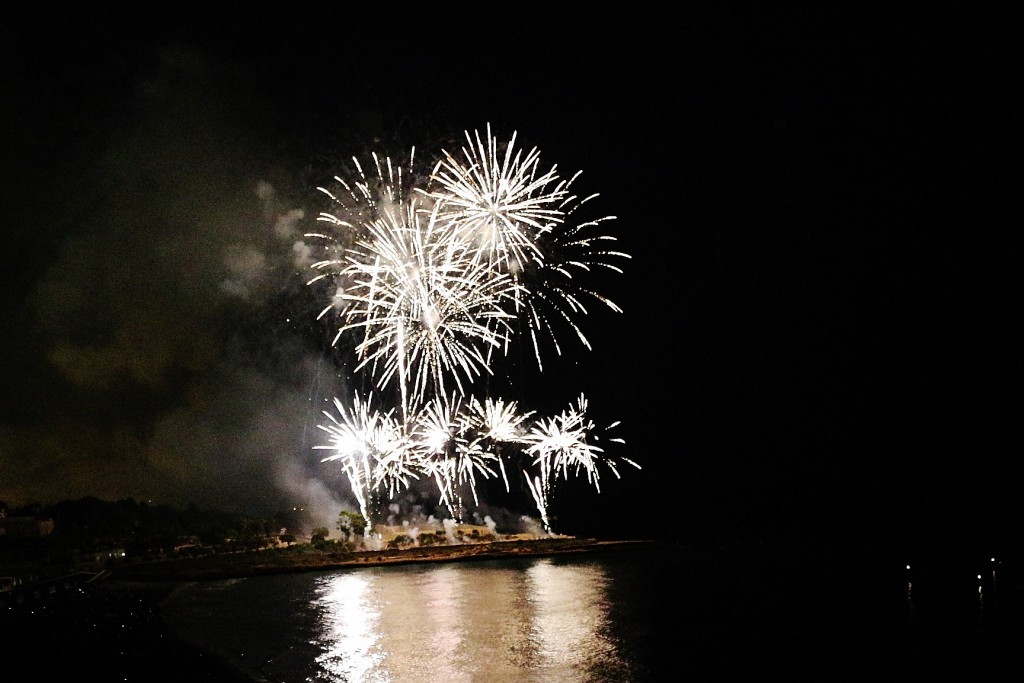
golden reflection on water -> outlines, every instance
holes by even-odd
[[[593,565],[583,566],[557,565],[545,560],[528,569],[529,593],[534,609],[531,641],[537,644],[540,668],[559,678],[574,670],[580,670],[593,660],[607,656],[608,645],[604,637],[607,618],[606,581],[602,568]]]
[[[373,595],[372,577],[358,573],[333,575],[326,589],[320,591],[317,604],[321,612],[322,642],[325,646],[323,651],[317,658],[317,663],[339,681],[388,681],[387,677],[379,677],[375,670],[382,658],[377,635],[380,613]]]
[[[599,564],[559,564],[549,559],[537,559],[525,569],[472,564],[394,568],[370,568],[333,574],[318,580],[316,605],[320,614],[319,654],[317,661],[328,680],[342,682],[420,681],[469,682],[591,681],[601,678],[596,672],[622,671],[625,667],[613,642],[608,639],[608,578]]]

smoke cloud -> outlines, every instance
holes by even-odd
[[[344,390],[344,379],[309,334],[316,314],[303,297],[311,252],[302,239],[309,211],[293,198],[284,196],[269,178],[285,174],[268,155],[270,133],[252,121],[271,120],[272,107],[253,101],[249,79],[189,47],[169,47],[161,51],[158,66],[130,95],[130,118],[104,131],[107,142],[85,164],[69,196],[53,196],[53,204],[74,203],[76,211],[54,208],[43,220],[73,217],[50,231],[61,236],[29,286],[32,315],[23,346],[44,374],[21,381],[26,418],[0,421],[0,499],[14,505],[93,495],[113,499],[129,496],[154,502],[266,513],[302,506],[316,523],[332,527],[340,509],[355,509],[345,497],[345,487],[312,448],[322,433],[315,427],[330,398]]]

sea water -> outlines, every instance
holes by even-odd
[[[570,682],[694,680],[727,680],[796,675],[843,681],[851,677],[955,671],[980,675],[1005,668],[1024,643],[1005,596],[1000,605],[993,572],[938,590],[921,570],[916,588],[909,568],[882,557],[874,572],[863,558],[844,567],[834,561],[817,563],[813,557],[721,549],[702,550],[660,545],[603,553],[445,563],[350,568],[191,584],[171,595],[162,612],[176,634],[225,659],[255,680],[281,682]]]

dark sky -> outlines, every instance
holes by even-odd
[[[1021,307],[1010,281],[1011,97],[1021,73],[1002,38],[1006,17],[978,14],[969,3],[934,3],[927,11],[703,10],[512,13],[284,10],[216,17],[173,10],[155,18],[88,12],[32,17],[0,27],[4,308],[0,362],[0,499],[16,505],[92,495],[266,510],[297,498],[333,511],[346,488],[318,462],[320,408],[347,383],[317,349],[319,308],[294,265],[293,244],[323,206],[317,190],[354,154],[435,150],[487,125],[531,148],[593,193],[632,260],[603,290],[625,310],[582,321],[594,350],[573,348],[540,377],[522,377],[523,400],[563,406],[585,391],[597,423],[619,421],[626,452],[644,468],[563,495],[557,513],[570,530],[630,532],[635,519],[683,529],[847,531],[936,537],[1009,533],[1011,515],[1020,511],[1013,442],[1019,354],[1011,323]]]

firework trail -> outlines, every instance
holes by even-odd
[[[486,133],[468,132],[460,155],[443,150],[430,175],[417,174],[411,159],[408,168],[373,154],[374,176],[366,174],[356,158],[353,179],[335,178],[341,189],[334,192],[319,187],[337,207],[318,216],[330,229],[309,235],[323,240],[324,256],[312,266],[320,272],[308,284],[328,283],[329,301],[317,318],[334,317],[335,344],[346,338],[356,353],[355,372],[368,371],[381,397],[398,396],[399,412],[371,408],[370,400],[354,396],[351,409],[336,399],[337,416],[325,412],[331,423],[320,427],[330,435],[328,461],[340,461],[368,523],[374,492],[386,489],[390,497],[422,475],[436,483],[441,501],[457,522],[462,516],[462,490],[467,488],[478,506],[476,481],[500,475],[510,489],[504,456],[520,452],[529,456],[536,474],[522,471],[546,529],[550,533],[548,502],[555,479],[583,474],[599,491],[598,462],[607,462],[617,477],[615,466],[593,442],[598,438],[586,414],[586,398],[554,418],[536,418],[513,402],[474,395],[497,353],[507,354],[516,337],[525,329],[542,371],[541,339],[546,337],[561,356],[557,328],[566,326],[588,350],[591,346],[575,320],[588,313],[583,300],[595,300],[620,313],[620,308],[586,283],[596,271],[623,272],[618,263],[630,256],[611,247],[614,238],[599,231],[612,216],[575,223],[570,220],[595,194],[581,200],[571,189],[577,176],[563,181],[555,168],[541,170],[539,150],[518,150],[515,136],[501,145],[487,126]]]
[[[379,437],[392,431],[390,413],[381,413],[373,410],[370,399],[363,400],[356,393],[349,408],[336,397],[334,403],[340,417],[323,410],[324,415],[330,420],[330,425],[317,425],[330,435],[328,445],[316,445],[313,449],[330,449],[335,453],[323,459],[322,462],[338,461],[350,482],[351,489],[364,519],[371,520],[369,505],[374,488],[377,445]],[[369,524],[364,534],[370,535]],[[385,435],[384,442],[389,442]]]
[[[603,449],[592,443],[597,437],[595,424],[586,417],[587,401],[582,394],[575,404],[553,418],[538,419],[522,440],[526,445],[525,452],[531,456],[538,471],[532,478],[528,472],[524,471],[530,491],[539,510],[546,530],[550,532],[551,528],[547,510],[549,498],[555,481],[559,478],[565,479],[585,473],[588,481],[600,493],[598,464],[604,462],[618,478],[619,474],[613,460],[602,457]],[[638,464],[623,457],[624,462],[639,468]],[[621,442],[621,439],[613,438],[612,442]]]
[[[503,444],[517,444],[523,442],[522,436],[525,432],[524,424],[534,413],[530,411],[523,413],[519,412],[517,403],[488,398],[482,401],[473,396],[463,417],[465,423],[463,428],[466,433],[474,434],[470,447],[490,450],[495,454],[507,492],[510,488],[501,450]]]

